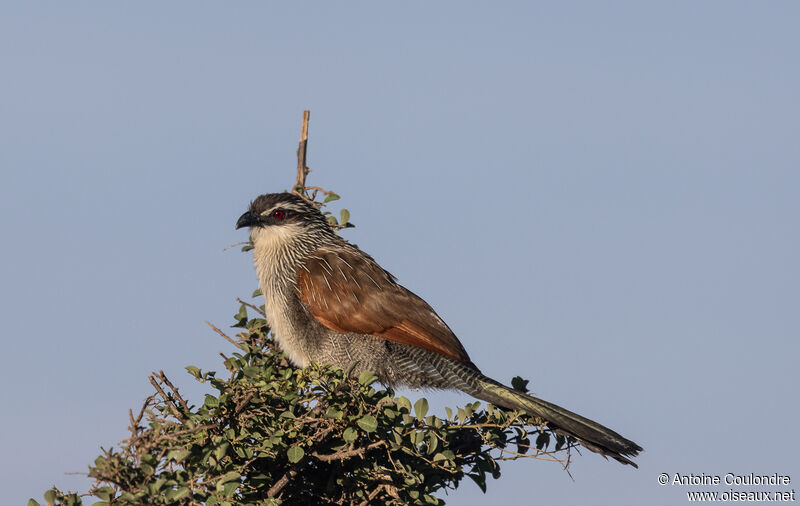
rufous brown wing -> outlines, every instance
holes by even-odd
[[[298,271],[297,294],[311,315],[323,325],[332,330],[344,333],[350,332],[369,335],[402,344],[416,346],[462,362],[470,362],[468,354],[452,331],[425,301],[396,282],[394,277],[382,268],[370,257],[346,242],[346,248],[329,249],[324,246],[308,256]]]

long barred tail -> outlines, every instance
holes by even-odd
[[[480,382],[482,388],[480,392],[471,393],[473,396],[510,409],[519,409],[529,414],[543,419],[559,433],[573,437],[583,446],[590,450],[623,463],[638,468],[636,464],[627,457],[635,457],[643,449],[637,444],[629,440],[612,430],[598,423],[559,406],[535,397],[530,396],[507,387],[483,375]]]
[[[511,389],[484,375],[471,363],[458,362],[420,348],[410,346],[398,345],[398,360],[395,365],[402,369],[405,377],[411,385],[460,390],[479,399],[510,409],[518,409],[546,421],[557,433],[573,437],[585,448],[628,465],[639,468],[629,457],[636,457],[643,449],[637,444],[598,423],[559,406],[543,400]]]

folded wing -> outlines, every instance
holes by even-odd
[[[312,316],[323,325],[335,331],[344,333],[351,332],[369,335],[402,344],[416,346],[462,362],[470,362],[468,355],[459,341],[450,329],[426,302],[396,282],[393,276],[382,268],[371,258],[348,244],[344,250],[321,248],[308,257],[299,270],[296,288],[298,296]]]

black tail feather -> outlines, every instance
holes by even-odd
[[[478,398],[509,409],[518,409],[547,421],[549,426],[557,433],[575,438],[581,445],[590,450],[606,457],[610,457],[622,463],[638,468],[636,464],[627,457],[636,457],[643,449],[637,444],[629,440],[612,430],[596,422],[556,405],[538,398],[516,391],[484,376],[479,381],[480,391],[468,393]]]
[[[474,364],[454,360],[418,347],[402,345],[394,345],[398,352],[394,367],[403,371],[404,382],[413,386],[422,386],[460,390],[479,399],[510,409],[518,409],[543,420],[558,434],[571,436],[587,449],[631,466],[639,468],[629,457],[635,457],[643,450],[640,446],[601,424],[546,401],[509,388],[494,380],[483,375]]]

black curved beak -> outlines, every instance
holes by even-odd
[[[241,215],[237,221],[236,226],[237,230],[244,227],[250,227],[254,226],[258,224],[258,218],[254,215],[248,211]]]

